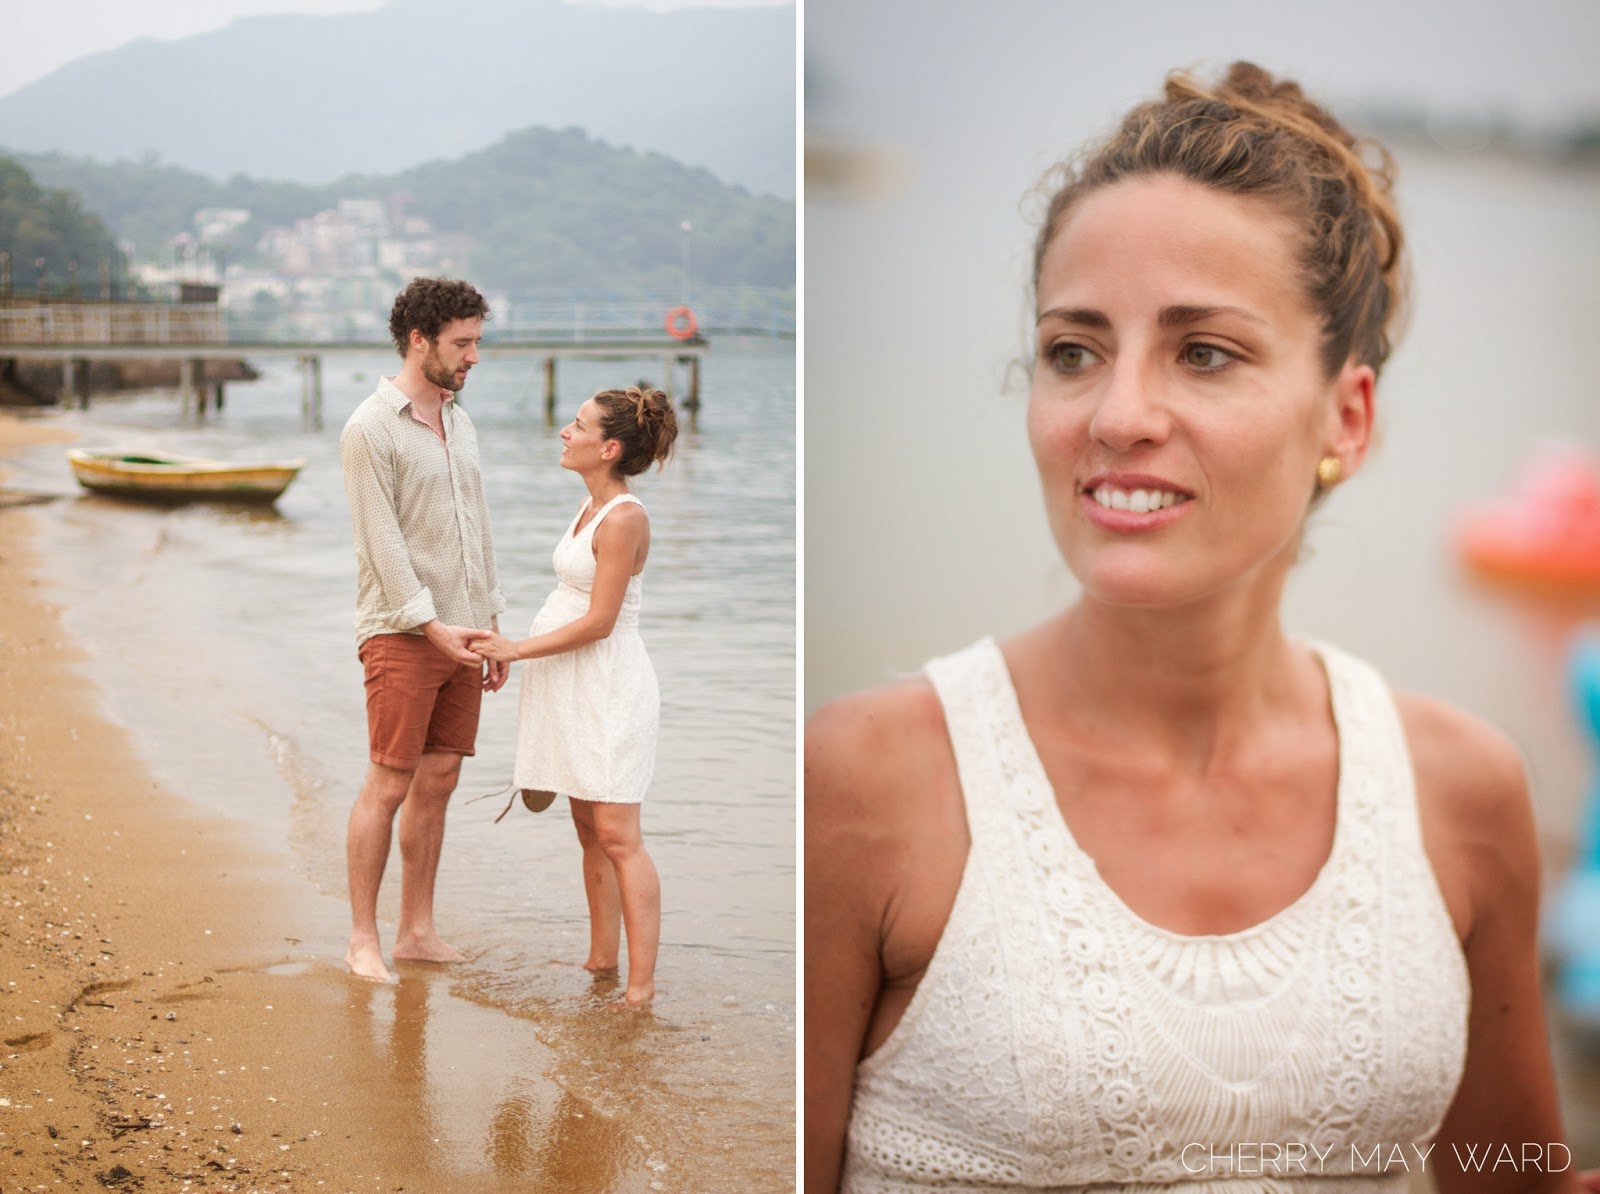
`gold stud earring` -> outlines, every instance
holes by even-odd
[[[1343,465],[1339,457],[1330,454],[1321,458],[1316,469],[1317,480],[1322,488],[1332,488],[1341,480],[1343,473]]]

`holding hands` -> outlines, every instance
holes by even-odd
[[[483,683],[484,692],[494,692],[503,687],[509,677],[508,660],[515,658],[514,654],[494,655],[476,650],[480,642],[491,639],[511,645],[494,631],[445,624],[436,619],[424,624],[421,629],[430,642],[444,654],[459,663],[467,665],[477,665],[486,662],[488,666]]]
[[[498,667],[505,669],[509,663],[519,659],[518,644],[497,633],[489,632],[473,632],[478,636],[470,644],[470,650],[490,663],[491,668]]]

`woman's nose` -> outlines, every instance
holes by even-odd
[[[1125,452],[1144,442],[1157,443],[1164,441],[1170,430],[1170,418],[1158,371],[1124,357],[1116,362],[1107,372],[1104,386],[1096,396],[1096,403],[1090,424],[1090,435],[1115,451]]]

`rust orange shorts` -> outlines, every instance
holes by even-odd
[[[371,762],[403,770],[414,770],[425,752],[473,756],[482,698],[482,666],[459,664],[439,651],[424,636],[398,633],[373,635],[360,645],[357,655],[363,664]]]

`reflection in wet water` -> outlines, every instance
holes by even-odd
[[[715,1131],[706,1132],[706,1114],[715,1122],[720,1110],[714,1105],[689,1114],[674,1099],[661,1099],[683,1032],[653,1015],[614,1008],[619,992],[614,976],[589,981],[566,1009],[547,1008],[539,1017],[515,1016],[506,1028],[502,1013],[458,997],[450,973],[411,967],[394,986],[352,983],[347,1009],[350,1038],[369,1053],[355,1068],[384,1076],[380,1100],[369,1113],[402,1117],[405,1173],[428,1188],[456,1191],[522,1189],[581,1194],[773,1190],[787,1189],[793,1178],[714,1144]],[[482,1040],[484,1021],[499,1016],[503,1024],[493,1041]],[[684,1159],[720,1148],[722,1156],[684,1165]]]

